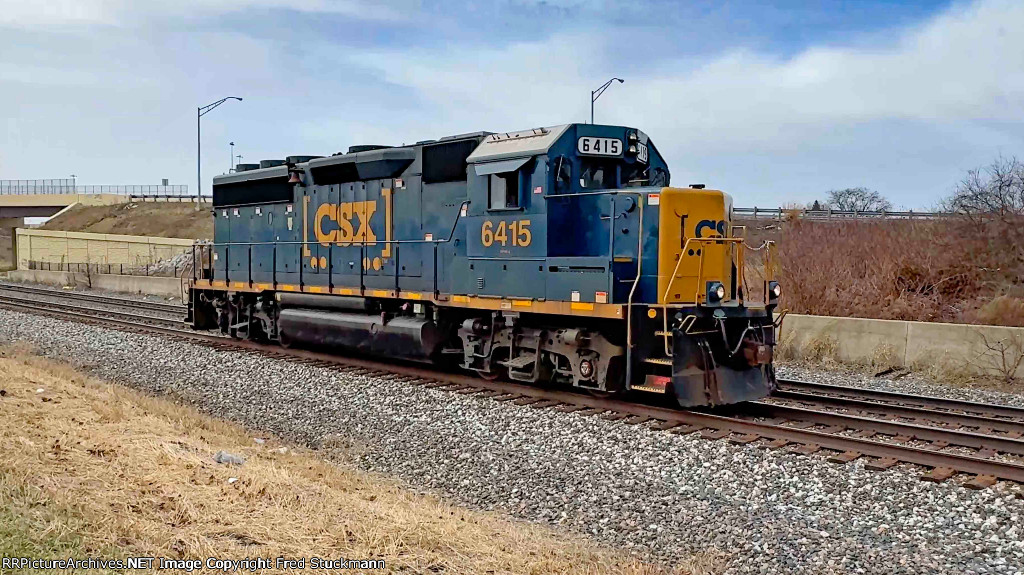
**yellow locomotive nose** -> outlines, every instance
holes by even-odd
[[[658,286],[659,304],[695,305],[727,301],[735,293],[733,268],[736,253],[742,250],[742,238],[730,238],[731,226],[730,214],[732,201],[730,196],[719,190],[684,188],[663,188],[660,193],[659,224],[659,255]]]

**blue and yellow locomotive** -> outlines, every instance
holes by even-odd
[[[189,322],[197,329],[219,329],[235,337],[345,349],[381,356],[457,363],[486,377],[566,384],[601,395],[633,390],[671,395],[683,406],[721,405],[764,397],[775,388],[772,364],[778,284],[771,279],[771,245],[761,246],[763,284],[751,289],[745,276],[747,248],[733,223],[731,197],[702,187],[669,188],[669,168],[645,133],[628,127],[573,124],[509,133],[471,133],[399,147],[358,146],[328,157],[292,156],[214,179],[215,238],[212,244],[197,245],[189,299]],[[750,301],[752,290],[764,294],[759,302]]]

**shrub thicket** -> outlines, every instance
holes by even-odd
[[[778,237],[780,278],[785,286],[783,306],[796,313],[873,318],[1024,326],[1024,219],[956,217],[927,221],[866,220],[841,222],[794,219],[786,224]]]

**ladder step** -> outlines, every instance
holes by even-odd
[[[645,358],[644,362],[659,365],[672,366],[673,364],[672,360],[668,358]]]
[[[533,356],[526,355],[522,355],[511,360],[501,361],[497,363],[508,367],[511,369],[521,369],[533,363],[535,359]]]
[[[657,336],[670,337],[673,335],[671,331],[665,331],[657,330],[659,331],[655,331],[655,335]]]

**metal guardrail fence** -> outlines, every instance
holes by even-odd
[[[109,194],[124,195],[134,197],[190,197],[188,185],[79,185],[72,179],[47,179],[45,180],[0,180],[0,195],[92,194]]]
[[[733,211],[735,215],[741,218],[776,220],[783,220],[791,214],[795,214],[804,219],[823,220],[876,219],[931,219],[951,217],[957,215],[949,212],[882,211],[817,210],[776,208],[754,208],[734,207]]]
[[[102,264],[28,261],[28,270],[55,271],[88,274],[100,274],[157,277],[181,277],[182,273],[192,265],[191,261],[184,263],[174,262],[170,265],[163,263],[137,265],[125,264]]]

